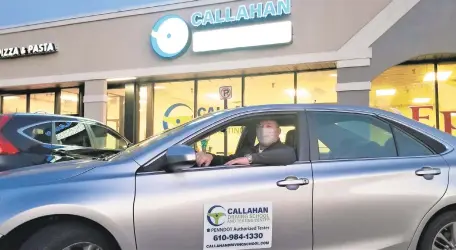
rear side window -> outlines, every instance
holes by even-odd
[[[398,151],[399,156],[419,156],[432,155],[433,153],[428,147],[418,141],[407,134],[396,128],[393,128],[393,131],[396,142],[396,146]]]
[[[25,135],[42,143],[52,144],[52,124],[50,121],[49,123],[39,124],[28,128],[23,131]]]
[[[347,113],[329,112],[310,112],[309,115],[311,126],[311,132],[315,140],[318,144],[319,159],[323,160],[340,159],[377,158],[386,157],[396,157],[397,153],[392,132],[390,127],[387,123],[368,115]]]
[[[68,146],[72,146],[91,147],[89,135],[85,125],[79,122],[55,122],[55,133],[57,144],[65,145]]]

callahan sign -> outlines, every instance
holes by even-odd
[[[219,9],[211,10],[206,10],[203,12],[196,12],[192,14],[191,19],[191,24],[196,27],[211,25],[233,23],[240,22],[244,20],[252,20],[264,18],[277,17],[291,14],[291,0],[277,0],[275,1],[268,1],[264,3],[259,3],[247,5],[239,5],[236,11],[234,13],[231,8],[227,7],[223,10]]]
[[[53,43],[44,43],[42,44],[37,44],[20,47],[12,47],[8,48],[0,49],[0,59],[8,59],[22,57],[37,55],[49,54],[57,52],[57,48],[55,44]]]

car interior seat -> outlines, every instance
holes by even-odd
[[[297,147],[296,130],[294,129],[289,131],[288,131],[286,135],[285,144],[291,147],[293,147],[297,152]]]

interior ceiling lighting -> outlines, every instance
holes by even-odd
[[[412,101],[413,103],[418,104],[429,103],[431,99],[429,98],[414,98]]]
[[[452,73],[452,71],[439,71],[437,74],[437,80],[440,81],[444,81],[448,80]],[[429,72],[425,74],[423,82],[434,82],[435,80],[435,72]]]
[[[299,97],[303,97],[307,98],[311,96],[311,94],[305,89],[299,89],[298,88],[296,96],[297,95]],[[287,89],[286,88],[285,93],[291,97],[294,97],[295,95],[295,90],[293,89]]]
[[[108,82],[114,82],[125,81],[134,80],[137,78],[135,77],[124,77],[122,78],[115,78],[107,79]]]
[[[329,75],[332,77],[337,77],[337,74],[335,73]]]
[[[17,99],[20,97],[16,96],[4,96],[3,99],[6,100]]]
[[[74,102],[78,102],[79,99],[78,96],[74,95],[61,95],[60,98],[62,100]]]
[[[396,91],[396,89],[378,89],[380,90],[376,90],[376,96],[391,96],[395,95]]]
[[[219,100],[220,100],[220,98],[219,94],[214,93],[210,93],[206,95],[207,97],[212,99]]]

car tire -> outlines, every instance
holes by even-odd
[[[20,250],[62,250],[77,243],[89,243],[98,246],[100,250],[116,250],[117,248],[115,243],[110,241],[105,235],[105,234],[94,228],[77,222],[63,222],[44,227],[31,236],[20,248]]]
[[[446,212],[439,215],[434,219],[428,225],[426,229],[423,233],[421,239],[417,248],[417,250],[426,250],[433,249],[434,240],[439,232],[440,232],[449,225],[449,224],[454,223],[456,224],[456,211],[448,211],[450,212]],[[451,238],[447,238],[447,240],[451,240]],[[452,239],[455,241],[456,243],[456,239]],[[444,249],[446,248],[441,248]]]

